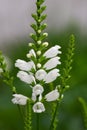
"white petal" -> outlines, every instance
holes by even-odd
[[[59,93],[57,89],[54,90],[45,95],[46,102],[47,100],[48,102],[57,100],[59,96]]]
[[[38,84],[34,86],[33,89],[33,94],[34,92],[36,96],[42,94],[44,90],[42,86],[39,84]]]
[[[35,93],[32,93],[32,99],[35,103],[36,100],[36,96]]]
[[[51,58],[57,56],[57,54],[61,54],[61,51],[58,50],[61,48],[59,45],[54,45],[56,46],[52,47],[45,52],[43,56],[45,56],[47,58]]]
[[[16,61],[15,66],[22,70],[29,71],[33,68],[35,69],[35,65],[33,61],[27,62],[23,60],[19,59],[17,60]]]
[[[44,80],[45,76],[46,78],[47,72],[46,74],[45,70],[41,69],[37,71],[35,75],[36,79],[40,80]]]
[[[21,78],[19,79],[29,84],[32,84],[30,83],[35,82],[35,79],[33,75],[31,74],[29,74],[23,71],[19,71],[17,75],[18,78]]]
[[[45,111],[45,108],[43,104],[44,103],[38,102],[34,104],[33,107],[33,111],[36,113],[41,113]]]
[[[16,104],[22,105],[26,105],[28,99],[29,98],[20,94],[15,94],[13,95],[14,97],[12,100],[13,103]]]
[[[47,70],[49,70],[56,67],[56,66],[62,62],[59,61],[60,57],[55,57],[53,58],[52,58],[46,62],[44,66],[43,67]]]
[[[44,83],[49,83],[54,81],[54,79],[55,81],[57,77],[60,76],[59,71],[58,69],[54,69],[50,71],[47,75],[44,80],[46,82]]]
[[[36,59],[36,54],[34,50],[35,49],[31,49],[29,52],[30,55],[35,57]]]

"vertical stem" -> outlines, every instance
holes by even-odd
[[[39,113],[36,113],[37,119],[37,130],[41,130],[39,128]]]
[[[56,116],[57,111],[59,104],[58,100],[56,106],[53,116],[49,130],[53,130],[54,126],[54,124]]]
[[[32,116],[31,103],[29,100],[27,103],[26,109],[25,122],[25,130],[32,130],[32,124],[31,126],[32,121],[31,120]]]

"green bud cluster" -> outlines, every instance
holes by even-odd
[[[37,0],[36,5],[37,9],[35,14],[32,14],[32,16],[35,21],[35,23],[31,24],[31,26],[35,32],[35,35],[34,33],[30,34],[30,37],[36,42],[34,43],[41,45],[37,42],[39,41],[43,42],[41,41],[43,40],[49,35],[46,33],[42,33],[42,32],[45,28],[46,30],[47,24],[42,22],[46,19],[47,15],[42,13],[46,10],[46,6],[42,5],[44,2],[44,0]]]

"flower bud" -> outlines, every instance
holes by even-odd
[[[40,45],[41,43],[40,39],[38,42],[37,40],[37,44]]]
[[[41,32],[41,30],[36,31],[40,34]]]
[[[37,68],[41,68],[41,64],[39,62],[37,65]]]
[[[42,45],[46,47],[50,44],[48,42],[44,42]]]
[[[28,46],[31,47],[32,47],[33,43],[28,43]]]
[[[48,33],[43,33],[43,35],[47,37],[48,35]]]
[[[37,54],[38,56],[41,55],[41,51],[37,51]]]

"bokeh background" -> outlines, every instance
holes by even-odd
[[[71,72],[72,77],[69,82],[70,86],[71,86],[69,90],[67,90],[64,94],[64,98],[59,108],[59,124],[57,129],[60,130],[85,130],[82,116],[80,104],[78,101],[78,97],[83,97],[87,102],[87,1],[85,0],[46,0],[45,4],[47,5],[47,9],[46,12],[48,15],[47,20],[44,22],[47,22],[48,26],[47,30],[46,30],[49,34],[47,41],[49,41],[51,46],[52,45],[58,44],[62,46],[63,56],[66,52],[70,34],[74,34],[76,39],[75,52],[73,66],[73,68]],[[0,0],[0,50],[2,50],[8,62],[10,71],[11,71],[11,74],[15,76],[15,84],[19,93],[24,93],[26,94],[29,89],[28,88],[28,87],[16,78],[17,69],[14,68],[14,64],[15,60],[19,58],[22,59],[26,59],[26,53],[28,52],[29,48],[27,47],[28,43],[33,41],[29,38],[29,33],[33,32],[29,25],[34,21],[31,17],[31,13],[36,11],[35,10],[35,1],[37,0],[4,0]],[[9,87],[2,83],[1,78],[0,80],[0,130],[23,130],[23,122],[20,116],[17,108],[15,104],[14,106],[11,101],[12,95],[10,90]],[[45,130],[44,129],[48,130],[49,120],[47,113],[45,115],[41,114],[42,121],[41,130]],[[35,128],[35,124],[34,122],[34,126]]]

